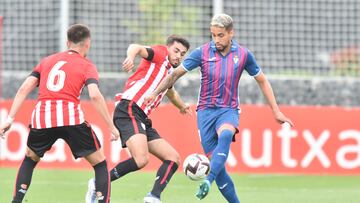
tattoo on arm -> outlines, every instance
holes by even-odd
[[[167,76],[160,84],[156,89],[154,93],[157,95],[169,88],[172,87],[178,78],[178,77],[175,76],[177,75],[171,74]]]

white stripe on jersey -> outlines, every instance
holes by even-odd
[[[65,120],[69,119],[67,126],[73,125],[77,125],[85,122],[84,115],[81,109],[81,105],[73,102],[69,102],[61,100],[48,100],[44,101],[38,101],[32,113],[31,120],[31,124],[32,128],[40,129],[49,128],[59,127],[64,126]],[[63,111],[68,108],[67,113]],[[43,113],[40,109],[44,109]],[[63,117],[67,114],[67,118]],[[45,124],[43,127],[41,123]]]
[[[138,92],[146,83],[149,79],[151,75],[154,70],[155,66],[155,63],[151,63],[150,67],[145,76],[143,79],[136,81],[136,83],[124,92],[123,91],[122,98],[123,99],[132,100]],[[140,107],[142,106],[140,105],[139,105]]]
[[[68,104],[69,114],[69,125],[75,125],[75,117],[74,104],[73,102],[69,102]]]
[[[52,127],[51,122],[51,101],[49,100],[48,99],[45,103],[45,126],[46,128],[50,128]]]
[[[165,60],[161,67],[159,72],[156,76],[156,77],[150,86],[140,98],[137,103],[139,107],[140,106],[141,107],[144,101],[144,97],[152,93],[162,80],[163,77],[166,72],[166,66],[167,66],[169,62]],[[147,115],[150,109],[150,108],[148,105],[144,110],[144,111]],[[163,92],[162,94],[164,94]]]
[[[64,125],[63,114],[63,110],[62,106],[63,104],[62,100],[57,100],[56,103],[56,113],[57,119],[56,117],[57,125],[58,126],[62,126]]]
[[[40,113],[41,101],[39,101],[36,107],[36,111],[35,109],[36,113],[35,112],[36,117],[36,128],[39,128],[37,129],[41,128],[40,115]]]

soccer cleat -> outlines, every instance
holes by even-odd
[[[85,202],[88,203],[95,203],[96,201],[96,197],[95,184],[95,180],[96,179],[92,178],[88,181],[88,190],[85,197]]]
[[[196,197],[200,200],[206,197],[209,192],[210,188],[210,182],[208,180],[204,180],[200,185],[199,187],[199,191],[197,192]]]
[[[144,198],[144,203],[162,203],[160,199],[161,198],[159,198],[155,196],[150,193],[148,193]]]

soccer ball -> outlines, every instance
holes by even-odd
[[[183,170],[186,176],[192,180],[197,181],[203,179],[209,174],[210,170],[210,162],[208,158],[204,155],[195,153],[193,154],[191,154],[184,160],[183,165]]]

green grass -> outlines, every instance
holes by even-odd
[[[242,203],[360,203],[360,176],[310,176],[288,175],[246,175],[232,174],[238,193]],[[34,173],[31,186],[23,202],[28,203],[79,203],[84,202],[84,195],[87,188],[87,180],[93,175],[93,171],[81,170],[61,170],[37,169]],[[151,189],[155,174],[150,172],[135,172],[124,177],[112,183],[112,203],[137,203],[142,202],[143,196]],[[215,203],[219,203],[226,202],[218,191],[214,184],[208,196],[203,201],[198,201],[194,195],[197,189],[199,183],[188,180],[181,172],[174,175],[174,176],[167,189],[163,192],[162,199],[163,203],[190,203],[194,202]],[[11,200],[16,173],[17,169],[0,169],[0,203],[10,202]]]

